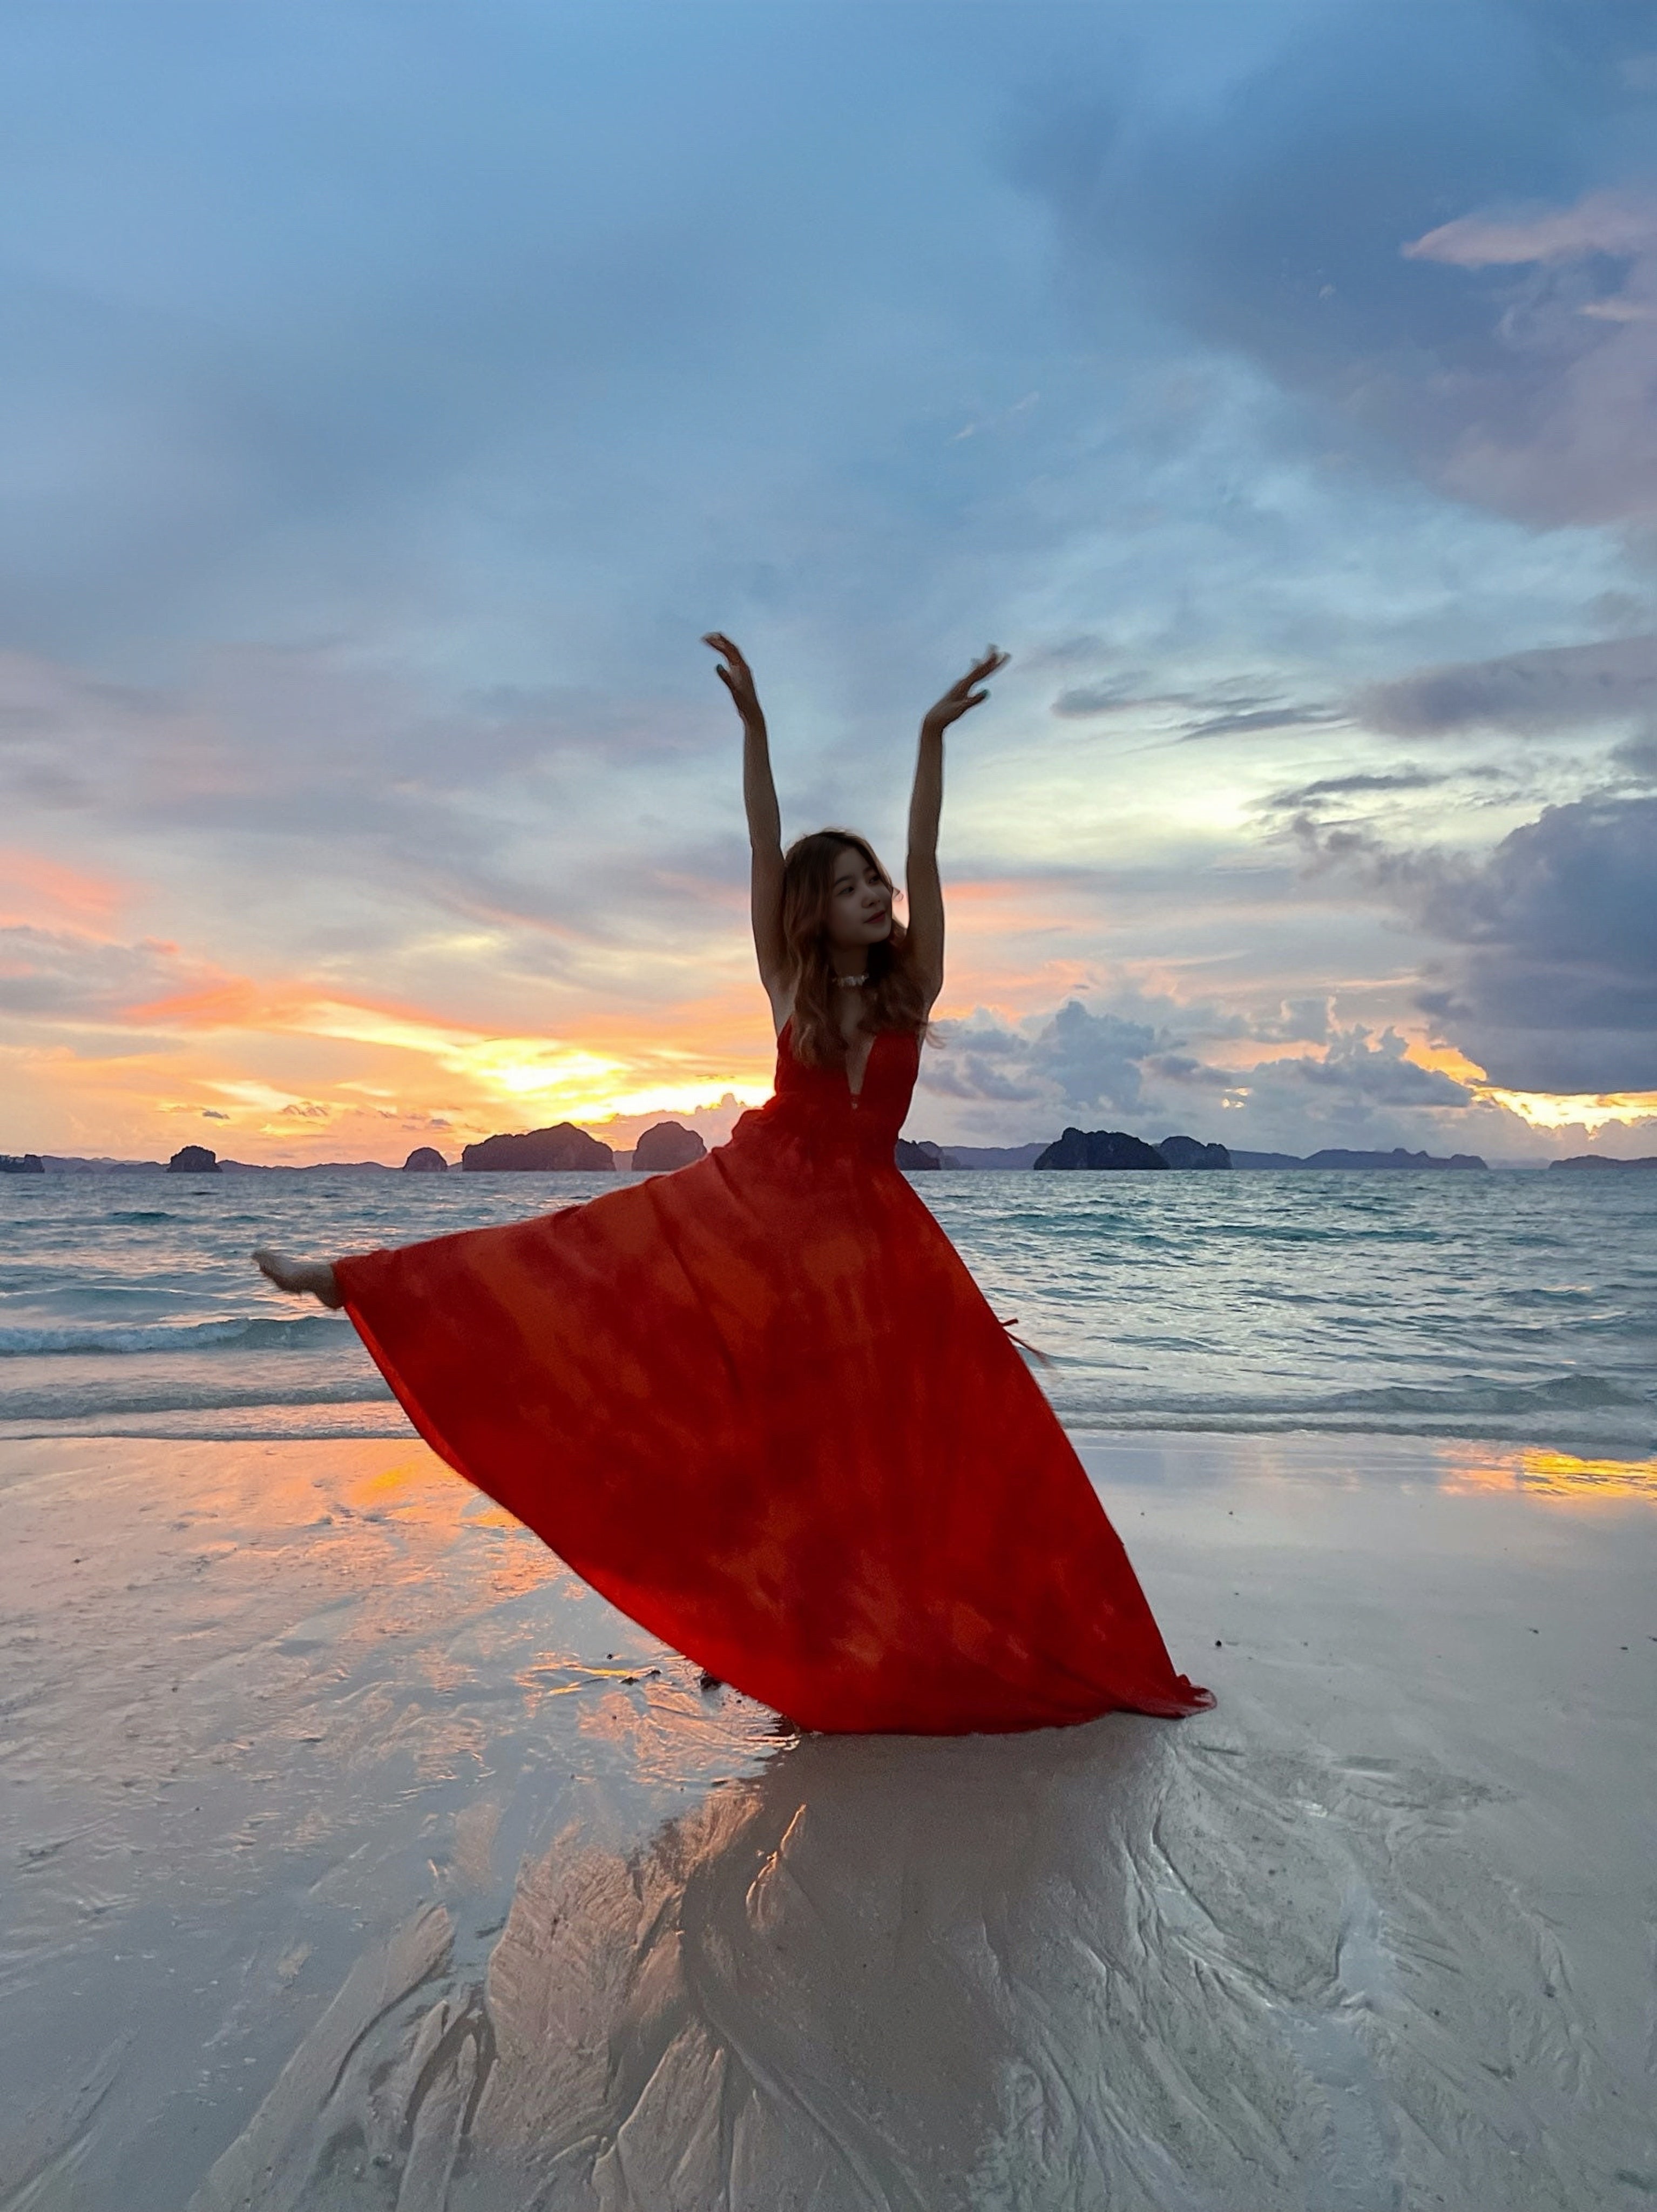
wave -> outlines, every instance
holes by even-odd
[[[297,1352],[320,1349],[355,1340],[349,1322],[320,1314],[280,1320],[264,1316],[229,1317],[207,1322],[140,1324],[137,1326],[0,1328],[0,1358],[192,1352],[215,1349]]]
[[[1168,1393],[1128,1399],[1104,1392],[1059,1389],[1053,1391],[1055,1410],[1069,1430],[1081,1433],[1181,1431],[1235,1435],[1302,1433],[1390,1435],[1428,1438],[1518,1442],[1566,1449],[1648,1452],[1657,1395],[1630,1381],[1577,1373],[1520,1385],[1469,1376],[1442,1386],[1405,1385],[1299,1394],[1290,1389],[1277,1395]]]
[[[1168,1393],[1132,1401],[1103,1394],[1055,1393],[1055,1411],[1075,1433],[1168,1431],[1241,1435],[1300,1431],[1520,1440],[1569,1448],[1648,1449],[1654,1399],[1600,1377],[1572,1375],[1522,1386],[1472,1381],[1459,1389],[1408,1386],[1276,1397]],[[83,1394],[70,1388],[66,1370],[60,1387],[0,1397],[0,1437],[82,1435],[220,1437],[305,1436],[338,1438],[408,1433],[408,1423],[381,1377],[370,1369],[359,1377],[309,1376],[272,1393],[269,1381],[216,1365],[216,1372],[131,1370],[130,1382],[90,1382]]]
[[[364,1377],[320,1378],[278,1395],[256,1381],[237,1387],[219,1387],[187,1376],[148,1379],[137,1370],[138,1378],[130,1388],[96,1388],[82,1393],[66,1388],[34,1392],[22,1391],[0,1397],[0,1421],[58,1424],[86,1424],[184,1415],[238,1420],[255,1413],[284,1422],[311,1407],[396,1405],[389,1388],[373,1370]]]
[[[228,1443],[301,1439],[331,1441],[414,1437],[414,1432],[400,1407],[388,1395],[379,1401],[343,1399],[337,1395],[298,1405],[251,1404],[235,1407],[190,1407],[9,1413],[0,1412],[0,1442],[26,1442],[83,1437],[168,1439]]]
[[[1083,1407],[1079,1395],[1055,1389],[1054,1401],[1068,1419],[1083,1413],[1129,1420],[1145,1416],[1210,1416],[1233,1420],[1318,1418],[1332,1415],[1399,1416],[1520,1416],[1539,1413],[1592,1413],[1636,1410],[1649,1413],[1657,1401],[1652,1395],[1603,1376],[1578,1374],[1519,1385],[1471,1376],[1447,1385],[1391,1385],[1375,1389],[1278,1395],[1159,1393],[1154,1398],[1133,1399],[1102,1395]]]
[[[1582,1373],[1518,1385],[1472,1380],[1456,1388],[1396,1385],[1378,1389],[1332,1394],[1323,1403],[1332,1411],[1410,1413],[1448,1411],[1515,1415],[1534,1411],[1587,1412],[1651,1407],[1651,1397],[1604,1377]]]

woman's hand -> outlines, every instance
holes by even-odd
[[[706,633],[701,640],[725,658],[731,666],[719,666],[716,672],[732,696],[745,727],[763,721],[762,711],[757,698],[753,675],[739,649],[722,633]]]
[[[992,647],[969,672],[950,689],[923,718],[923,727],[941,732],[972,707],[980,703],[988,696],[986,690],[973,691],[972,687],[1005,664],[1010,656]]]

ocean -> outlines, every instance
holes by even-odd
[[[1262,1172],[1164,1175],[945,1172],[912,1178],[992,1304],[1052,1364],[1035,1371],[1071,1431],[1364,1431],[1514,1441],[1581,1454],[1649,1454],[1657,1442],[1657,1174]],[[256,1243],[318,1257],[400,1243],[591,1200],[621,1178],[591,1176],[415,1176],[276,1172],[256,1176],[74,1175],[0,1177],[0,1436],[197,1438],[385,1437],[407,1433],[404,1419],[344,1318],[282,1297],[259,1279],[248,1255]]]

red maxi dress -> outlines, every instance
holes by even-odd
[[[957,1734],[1081,1723],[1114,1707],[1172,1717],[1212,1705],[1212,1695],[1175,1671],[1132,1565],[1054,1413],[946,1236],[893,1161],[920,1062],[912,1035],[878,1033],[855,1097],[843,1067],[804,1067],[780,1037],[774,1096],[700,1162],[538,1218],[337,1261],[347,1313],[418,1430],[444,1460],[537,1533],[578,1574],[635,1621],[725,1681],[812,1730]]]

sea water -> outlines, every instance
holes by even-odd
[[[934,1173],[912,1178],[995,1309],[1047,1360],[1037,1376],[1071,1430],[1359,1431],[1506,1439],[1581,1453],[1649,1453],[1657,1441],[1657,1172]],[[255,1244],[316,1257],[399,1244],[587,1201],[626,1176],[272,1173],[209,1176],[94,1174],[0,1177],[0,1437],[373,1437],[406,1433],[406,1421],[344,1317],[282,1296],[258,1278],[248,1255]]]

